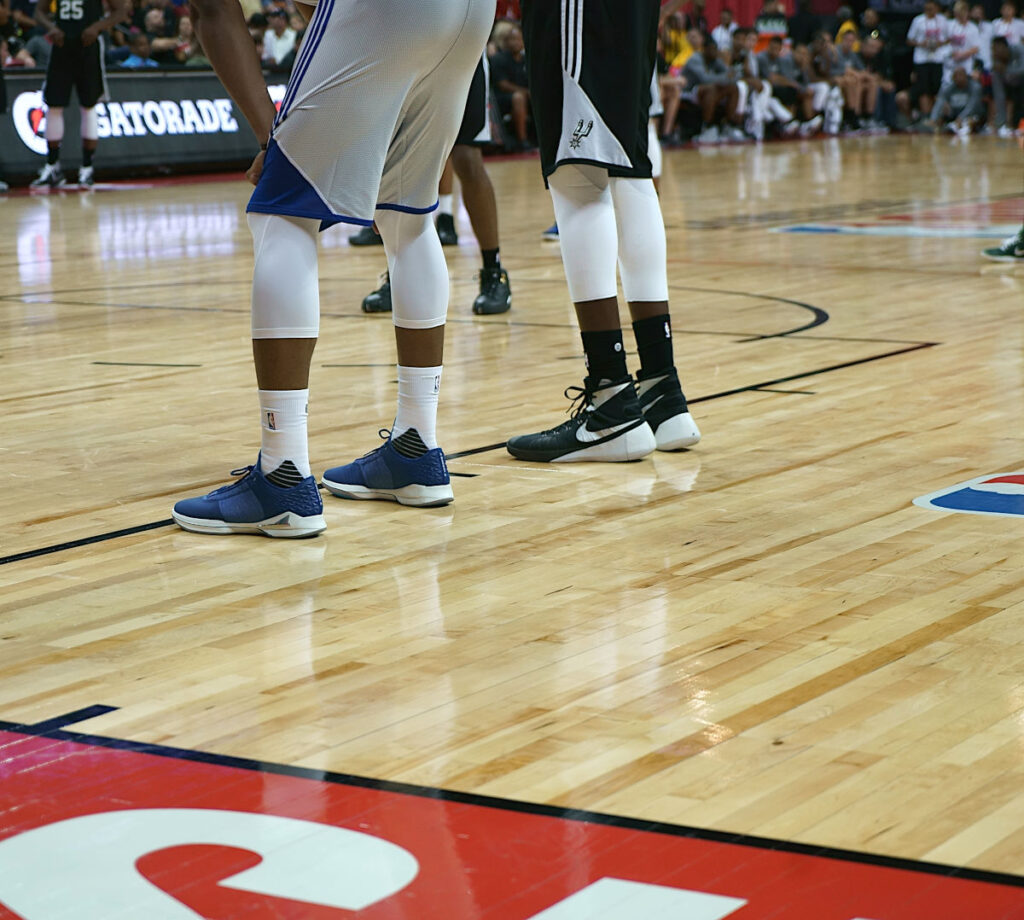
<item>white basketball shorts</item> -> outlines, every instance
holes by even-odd
[[[423,213],[436,209],[438,181],[461,124],[470,83],[493,22],[496,0],[320,0],[310,21],[270,138],[261,177],[247,209],[253,212],[319,219],[322,228],[340,222],[370,226],[377,208]]]

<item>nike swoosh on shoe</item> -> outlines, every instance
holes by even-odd
[[[646,423],[644,417],[637,420],[627,422],[610,428],[593,431],[587,429],[585,425],[581,425],[575,432],[576,440],[582,444],[590,446],[607,442],[622,434]]]

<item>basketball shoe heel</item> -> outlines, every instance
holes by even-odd
[[[571,419],[552,429],[510,438],[507,444],[507,451],[517,459],[545,462],[564,462],[587,461],[620,462],[639,460],[653,452],[657,446],[654,434],[643,415],[631,378],[627,377],[617,381],[597,380],[587,376],[583,388],[571,387],[564,394],[573,401]]]
[[[383,500],[394,501],[406,506],[433,507],[445,505],[453,501],[454,497],[443,451],[437,447],[418,457],[405,457],[394,447],[390,432],[382,429],[381,434],[386,439],[384,444],[351,463],[326,470],[322,478],[323,485],[335,496],[359,500]]]
[[[679,381],[676,369],[672,368],[665,373],[648,375],[638,374],[637,392],[643,413],[654,433],[659,451],[672,451],[685,449],[699,442],[701,434],[697,425],[690,413]]]
[[[258,460],[256,465],[231,472],[243,478],[201,497],[179,501],[173,508],[172,517],[178,525],[188,531],[210,534],[256,534],[278,538],[305,538],[315,536],[326,529],[322,501],[312,475],[294,487],[279,487],[268,481],[261,472]]]

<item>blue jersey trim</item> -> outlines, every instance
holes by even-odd
[[[247,206],[247,212],[273,214],[321,220],[321,231],[338,223],[346,223],[372,227],[373,220],[338,214],[332,211],[309,182],[288,159],[274,139],[268,145],[261,176]]]
[[[416,208],[408,206],[386,203],[377,203],[376,208],[380,210],[387,210],[419,215],[431,213],[438,208],[440,203],[436,202],[432,205],[425,208]]]
[[[333,8],[334,0],[323,0],[326,10],[318,3],[314,12],[313,21],[307,31],[314,34],[306,36],[300,47],[298,58],[294,63],[292,75],[283,100],[275,121],[275,126],[283,121],[294,102],[298,87],[305,75],[312,59],[326,32],[327,23]]]

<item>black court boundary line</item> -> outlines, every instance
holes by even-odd
[[[796,854],[1024,889],[1024,876],[915,860],[743,834],[627,817],[604,813],[521,801],[289,765],[285,764],[75,732],[63,730],[65,726],[112,711],[119,707],[96,705],[34,724],[14,723],[0,720],[0,731],[117,750],[360,788],[577,822]]]
[[[803,372],[755,384],[694,398],[687,400],[690,405],[748,392],[759,392],[782,383],[791,382],[918,351],[937,346],[937,342],[924,342],[902,349],[837,364],[811,371]],[[114,531],[70,542],[28,551],[0,558],[0,565],[7,564],[118,538],[172,525],[173,518],[121,530]],[[505,448],[507,441],[447,454],[446,460],[454,460]]]
[[[109,532],[46,547],[30,550],[0,558],[0,565],[11,563],[37,557],[48,555],[70,549],[94,544],[122,537],[162,528],[174,524],[173,519],[166,519],[124,529]]]

